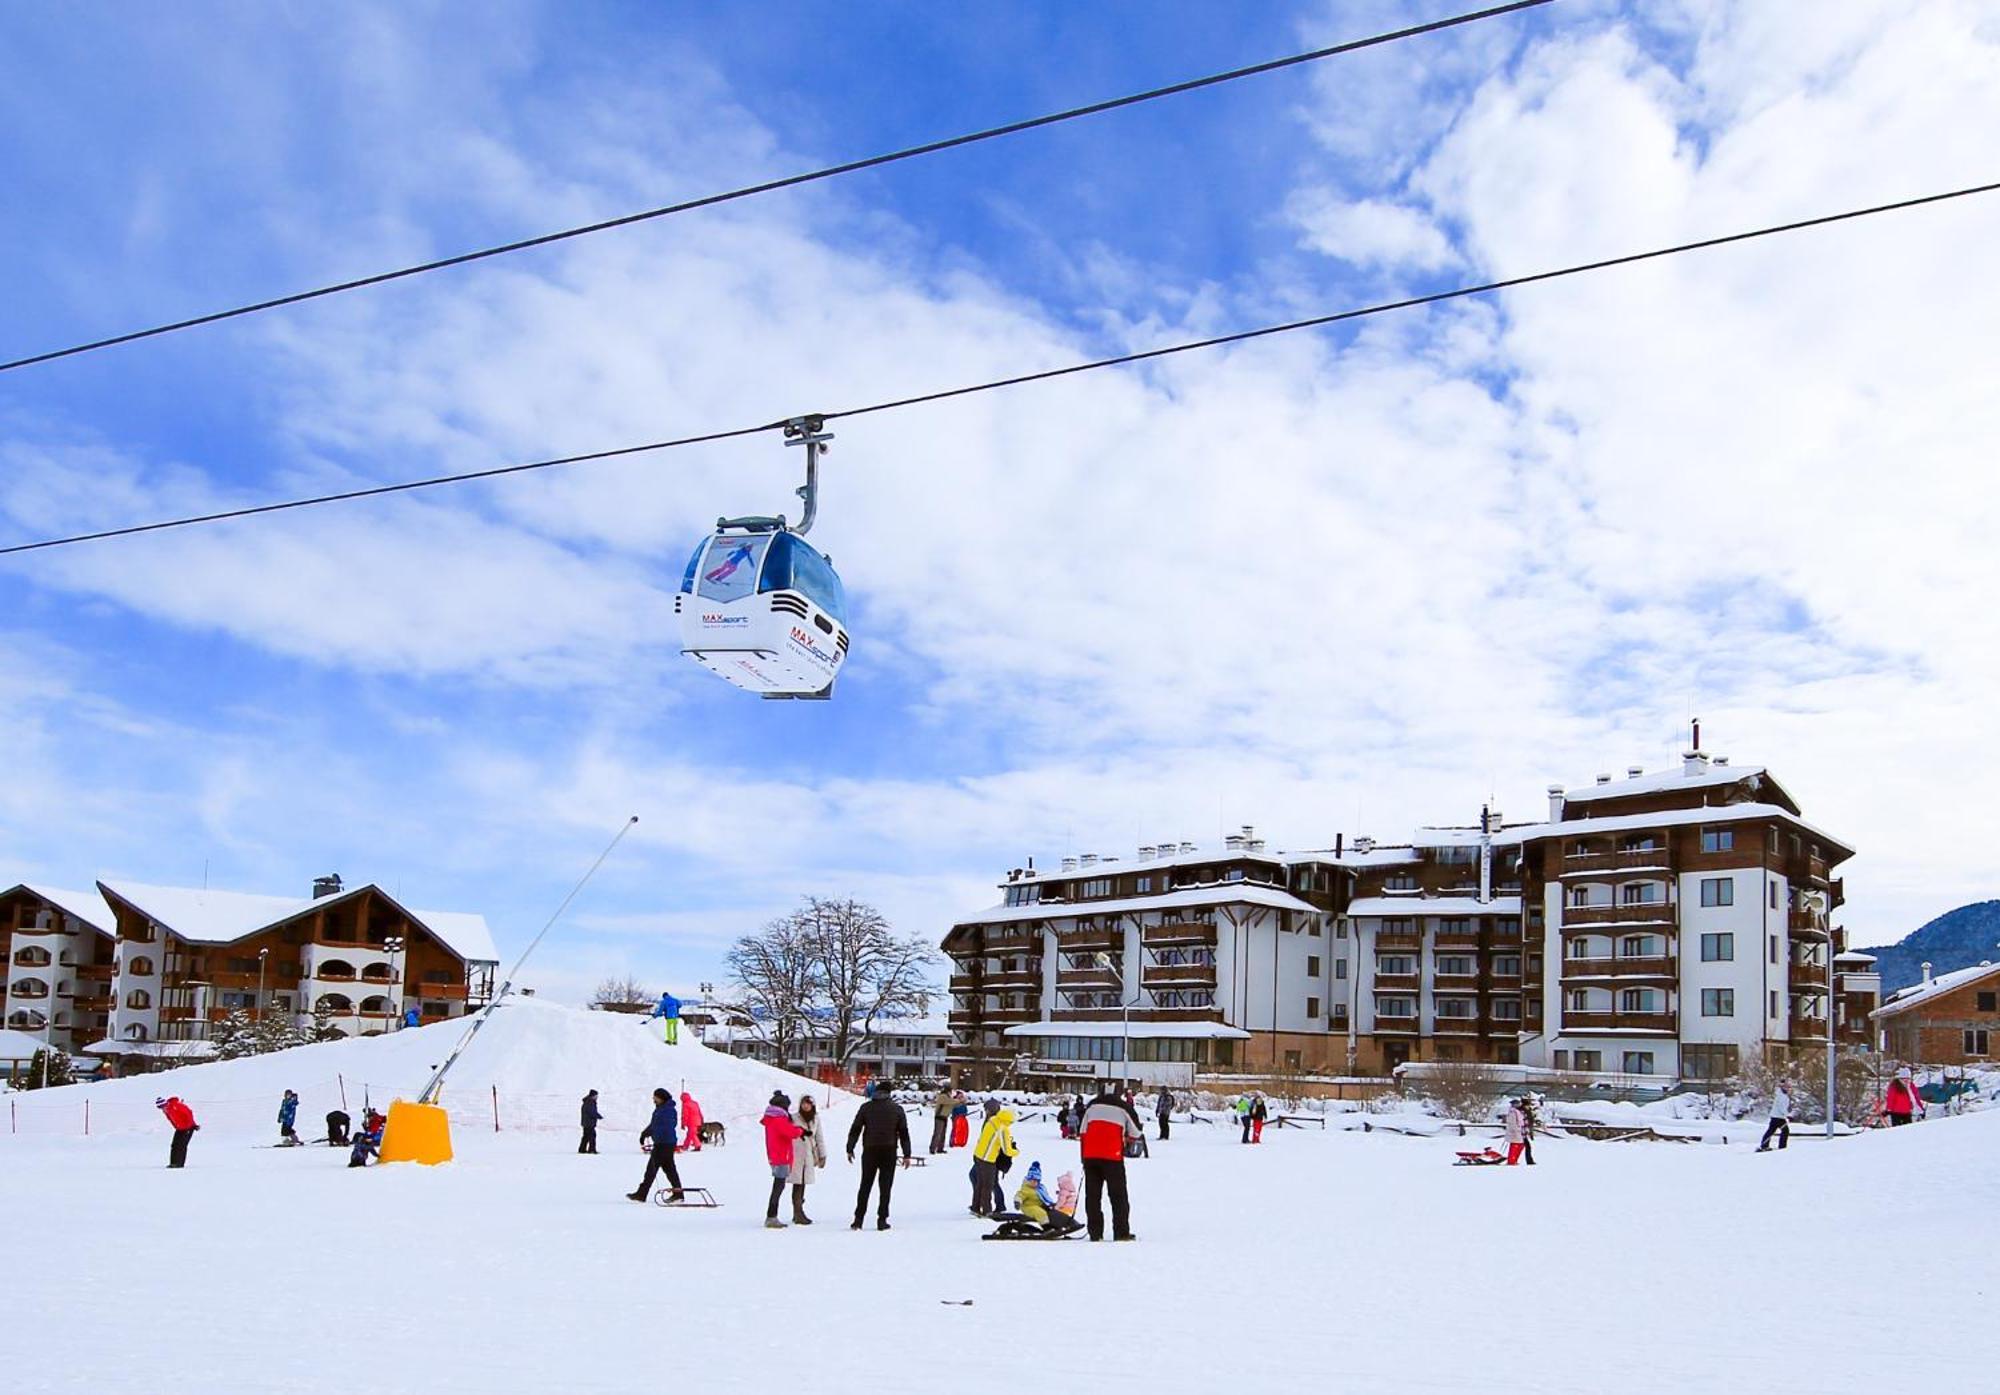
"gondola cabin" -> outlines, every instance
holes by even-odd
[[[735,685],[771,698],[827,698],[849,647],[842,583],[828,559],[795,533],[780,528],[774,531],[719,531],[699,544],[688,564],[676,599],[683,653]]]

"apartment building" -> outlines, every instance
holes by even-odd
[[[71,1055],[106,1035],[112,1004],[114,934],[112,912],[99,894],[20,884],[0,893],[0,960],[5,962],[5,1027],[40,1039]]]
[[[303,899],[101,880],[97,885],[111,913],[115,937],[114,1000],[101,1042],[90,1053],[118,1059],[122,1066],[202,1058],[213,1027],[234,1012],[287,1014],[305,1026],[323,1009],[333,1030],[348,1036],[377,1034],[415,1015],[419,1024],[460,1016],[490,999],[498,955],[484,917],[474,914],[409,910],[376,884],[345,888],[337,876],[317,880],[311,896]]]
[[[1399,845],[1337,838],[1332,848],[1293,854],[1270,852],[1248,827],[1215,850],[1174,841],[1140,848],[1132,861],[1087,855],[1064,860],[1058,873],[1009,872],[1000,904],[957,922],[942,942],[952,961],[949,1062],[971,1084],[1013,1080],[1053,1087],[1097,1077],[1186,1084],[1198,1072],[1299,1070],[1376,1075],[1417,1060],[1515,1064],[1585,1074],[1702,1079],[1734,1074],[1754,1052],[1823,1043],[1836,1020],[1850,1041],[1870,1005],[1871,965],[1849,957],[1833,918],[1844,892],[1832,873],[1853,850],[1808,822],[1771,773],[1692,750],[1670,771],[1606,774],[1574,793],[1552,786],[1547,820],[1509,825],[1491,808],[1466,825],[1428,828]]]

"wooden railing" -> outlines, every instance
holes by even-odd
[[[1597,1012],[1565,1010],[1561,1016],[1565,1032],[1584,1032],[1601,1029],[1638,1030],[1672,1032],[1677,1030],[1677,1015],[1671,1011],[1651,1013]]]
[[[1677,962],[1672,956],[1631,956],[1615,957],[1605,956],[1586,958],[1565,958],[1563,962],[1563,979],[1598,978],[1614,976],[1657,977],[1677,977]]]
[[[1567,855],[1562,859],[1561,871],[1565,874],[1583,874],[1617,872],[1643,868],[1664,868],[1667,864],[1668,853],[1664,847]]]
[[[1592,926],[1659,923],[1670,924],[1674,921],[1674,906],[1672,902],[1660,901],[1647,903],[1589,906],[1565,905],[1562,912],[1564,928]]]

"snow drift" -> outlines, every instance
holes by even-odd
[[[703,1047],[685,1030],[678,1045],[664,1045],[659,1024],[635,1016],[591,1011],[510,996],[452,1069],[441,1098],[456,1131],[541,1130],[574,1129],[584,1091],[597,1088],[606,1133],[639,1129],[650,1114],[653,1088],[692,1093],[708,1119],[723,1122],[734,1132],[755,1122],[775,1089],[794,1097],[810,1088],[838,1110],[854,1098],[781,1070]],[[466,1028],[458,1021],[114,1080],[9,1096],[11,1131],[25,1135],[79,1135],[148,1132],[161,1130],[155,1097],[177,1094],[193,1107],[206,1139],[229,1136],[277,1137],[276,1112],[285,1088],[301,1095],[297,1126],[304,1139],[322,1135],[324,1114],[339,1107],[358,1120],[365,1102],[384,1109],[393,1098],[415,1099]]]

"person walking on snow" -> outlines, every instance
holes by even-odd
[[[672,996],[670,992],[663,992],[654,1010],[652,1017],[664,1019],[664,1042],[670,1046],[677,1045],[680,1008],[680,1001]]]
[[[1884,1112],[1889,1118],[1892,1126],[1906,1125],[1924,1108],[1907,1068],[1903,1068],[1888,1086],[1884,1101]]]
[[[1518,1165],[1525,1146],[1527,1127],[1527,1116],[1523,1101],[1517,1098],[1509,1101],[1504,1117],[1507,1146],[1506,1166]]]
[[[701,1150],[701,1130],[705,1117],[698,1103],[685,1089],[680,1096],[680,1128],[686,1151],[697,1152]]]
[[[951,1116],[951,1128],[950,1147],[954,1149],[966,1146],[969,1135],[969,1105],[963,1090],[956,1090],[954,1094],[954,1100]]]
[[[1019,1151],[1010,1131],[1014,1116],[1011,1110],[999,1106],[997,1102],[989,1099],[986,1103],[988,1114],[975,1148],[972,1169],[973,1199],[971,1210],[974,1215],[987,1216],[1006,1209],[1004,1189],[1000,1185],[1001,1160],[1003,1156],[1011,1160]]]
[[[1241,1128],[1241,1143],[1247,1145],[1251,1140],[1251,1101],[1248,1095],[1238,1097],[1235,1108]]]
[[[597,1126],[602,1116],[598,1103],[598,1091],[591,1088],[581,1100],[580,1115],[581,1134],[578,1154],[594,1154],[598,1152],[596,1134]]]
[[[947,1150],[947,1143],[951,1115],[955,1102],[953,1090],[948,1082],[941,1086],[931,1101],[933,1113],[933,1128],[928,1152],[932,1155],[944,1154]]]
[[[854,1162],[857,1143],[862,1147],[861,1172],[851,1230],[861,1230],[871,1190],[879,1182],[877,1230],[890,1230],[889,1215],[899,1148],[902,1166],[908,1167],[912,1152],[907,1115],[886,1090],[865,1102],[857,1111],[846,1140],[845,1154],[850,1165]]]
[[[1254,1144],[1261,1144],[1261,1137],[1268,1114],[1267,1102],[1261,1092],[1254,1092],[1250,1112],[1250,1122],[1251,1132],[1249,1141]]]
[[[826,1164],[823,1130],[814,1098],[808,1093],[801,1097],[792,1121],[802,1130],[794,1144],[790,1175],[793,1224],[812,1225],[804,1209],[805,1189]]]
[[[287,1088],[284,1092],[277,1118],[280,1127],[282,1143],[296,1146],[299,1142],[295,1129],[295,1123],[300,1097],[293,1091]]]
[[[1110,1193],[1113,1241],[1129,1241],[1137,1238],[1131,1231],[1125,1159],[1126,1141],[1143,1137],[1143,1127],[1132,1109],[1108,1089],[1092,1100],[1082,1114],[1081,1151],[1085,1181],[1085,1206],[1090,1240],[1101,1241],[1104,1233],[1103,1197],[1107,1189]]]
[[[1525,1165],[1536,1165],[1533,1149],[1533,1140],[1539,1126],[1539,1117],[1537,1111],[1537,1098],[1530,1094],[1519,1098],[1523,1116],[1523,1161]]]
[[[167,1121],[174,1130],[168,1167],[177,1169],[185,1166],[188,1144],[192,1135],[199,1127],[189,1106],[179,1096],[156,1098],[156,1107],[161,1109]]]
[[[785,1228],[786,1223],[779,1218],[778,1209],[786,1188],[791,1180],[798,1143],[805,1130],[791,1118],[789,1098],[781,1090],[772,1095],[761,1121],[766,1135],[767,1160],[773,1177],[767,1208],[765,1227],[770,1229]]]
[[[1169,1140],[1171,1115],[1174,1104],[1174,1098],[1168,1088],[1162,1085],[1156,1103],[1156,1113],[1161,1141]]]
[[[1756,1151],[1770,1151],[1771,1141],[1774,1135],[1778,1138],[1778,1149],[1783,1150],[1788,1147],[1790,1129],[1789,1124],[1792,1102],[1786,1083],[1781,1080],[1776,1084],[1768,1124]]]
[[[642,1143],[650,1139],[652,1145],[642,1183],[634,1192],[627,1194],[629,1200],[645,1202],[657,1177],[663,1170],[671,1187],[669,1202],[680,1202],[683,1198],[683,1188],[674,1157],[677,1140],[677,1113],[671,1096],[665,1088],[656,1088],[652,1093],[654,1111],[646,1128],[640,1135]]]

